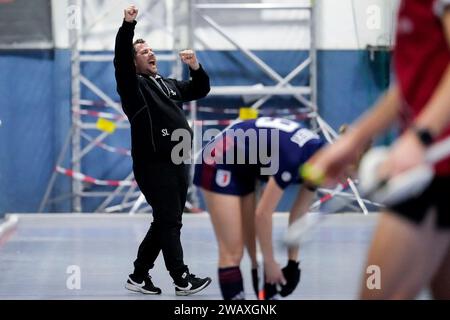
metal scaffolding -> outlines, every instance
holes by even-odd
[[[254,86],[229,86],[211,87],[210,96],[245,95],[259,95],[264,96],[251,105],[251,108],[259,108],[271,97],[275,95],[287,95],[295,97],[302,104],[310,107],[315,110],[317,103],[317,87],[316,52],[314,25],[314,4],[309,5],[281,3],[235,3],[231,4],[225,3],[196,3],[194,0],[193,7],[193,15],[200,18],[232,45],[241,52],[260,69],[267,75],[276,82],[273,86],[266,86],[262,85],[257,88]],[[237,41],[218,24],[208,13],[217,10],[223,12],[230,10],[294,10],[305,11],[309,13],[308,26],[310,40],[309,53],[309,57],[303,61],[284,78],[281,76],[266,63],[250,50]],[[303,71],[309,68],[310,74],[310,82],[308,86],[293,86],[288,83]],[[196,19],[191,19],[192,24],[190,29],[195,30],[196,26],[195,23]],[[196,39],[204,42],[205,39]],[[310,97],[308,100],[305,95]]]
[[[96,147],[101,146],[111,132],[103,131],[94,138],[87,134],[86,130],[99,128],[96,123],[83,121],[83,106],[96,104],[96,102],[83,99],[81,88],[82,84],[100,99],[104,105],[115,110],[116,117],[115,129],[129,129],[129,124],[120,104],[112,98],[95,84],[95,79],[90,79],[81,73],[83,62],[112,62],[114,54],[92,54],[88,52],[81,51],[81,42],[86,41],[93,32],[93,28],[114,10],[120,10],[122,3],[118,2],[105,10],[100,14],[96,14],[91,1],[85,0],[69,0],[69,5],[77,9],[79,14],[90,13],[94,12],[96,19],[89,21],[84,29],[85,17],[80,16],[80,24],[73,28],[69,29],[69,38],[71,54],[71,118],[72,124],[55,166],[55,170],[50,179],[45,193],[38,210],[40,212],[45,210],[48,204],[66,198],[59,195],[52,199],[50,197],[58,174],[64,174],[72,178],[71,211],[76,212],[83,212],[82,199],[89,197],[106,197],[98,209],[103,210],[118,196],[123,196],[122,204],[129,202],[140,194],[136,189],[132,172],[123,181],[101,180],[84,175],[82,161],[85,156]],[[174,17],[179,11],[172,1],[155,0],[147,2],[147,7],[142,9],[154,8],[161,2],[166,11],[157,13],[167,17],[168,25],[163,26],[174,41],[172,48],[173,52],[168,54],[158,54],[158,60],[171,62],[172,68],[171,77],[182,78],[182,67],[177,54],[180,44],[176,42],[180,37]],[[86,190],[84,186],[86,182],[104,186],[116,187],[115,190],[102,192]],[[69,170],[61,167],[62,163],[69,152],[69,145],[71,158]],[[106,31],[115,34],[117,28]],[[83,147],[83,139],[90,141]],[[145,10],[141,10],[141,16],[145,14]],[[148,23],[144,20],[141,24]]]
[[[158,54],[158,61],[168,61],[172,63],[172,76],[178,78],[182,77],[182,65],[176,54],[182,48],[196,48],[196,42],[205,42],[205,39],[200,39],[196,33],[197,22],[201,20],[252,62],[265,74],[273,80],[273,86],[212,86],[209,96],[231,96],[254,95],[260,96],[250,107],[259,110],[272,96],[293,96],[305,109],[305,113],[309,115],[312,128],[322,132],[329,142],[333,141],[338,134],[319,116],[317,105],[317,53],[315,37],[315,12],[313,3],[306,5],[295,3],[200,3],[196,0],[174,0],[164,2],[170,24],[168,28],[173,40],[173,54]],[[113,108],[116,114],[116,129],[128,129],[129,125],[120,105],[99,88],[92,79],[89,79],[81,73],[81,64],[85,62],[99,62],[112,61],[114,55],[94,55],[80,51],[80,42],[82,38],[88,36],[91,29],[100,19],[98,19],[85,29],[77,28],[70,31],[72,59],[72,126],[57,162],[55,171],[51,178],[39,209],[41,213],[52,200],[50,196],[57,174],[62,173],[72,176],[72,212],[83,212],[82,199],[89,197],[101,197],[105,198],[95,212],[145,212],[150,210],[143,196],[138,190],[132,172],[123,181],[98,180],[83,174],[82,159],[94,148],[103,145],[104,149],[112,148],[102,143],[109,133],[103,132],[94,137],[89,136],[84,130],[96,128],[96,124],[83,122],[81,105],[94,105],[96,103],[82,98],[80,89],[82,84],[103,101],[104,105]],[[254,53],[236,40],[208,14],[219,10],[224,13],[231,10],[296,10],[308,13],[309,51],[308,57],[289,72],[284,78]],[[84,182],[116,187],[113,191],[101,192],[90,192],[84,188]],[[289,83],[303,71],[309,71],[309,84],[302,86],[294,86]],[[194,101],[188,105],[194,134],[198,134],[197,125],[197,106]],[[367,214],[367,210],[352,181],[348,181],[361,209]],[[68,150],[71,145],[71,169],[61,168],[61,163]],[[88,5],[89,0],[70,0],[71,4],[81,9]],[[201,147],[194,143],[193,155],[198,154]],[[121,197],[120,204],[112,205],[113,200],[117,197]],[[153,6],[163,0],[153,0],[149,6]],[[83,148],[82,139],[87,139],[88,143]],[[191,195],[196,195],[195,188],[190,188]],[[108,15],[109,10],[103,16]]]
[[[230,96],[255,95],[261,95],[261,97],[249,107],[254,109],[258,109],[274,95],[286,95],[294,97],[299,103],[308,108],[304,111],[310,115],[311,123],[312,128],[323,133],[328,142],[332,143],[336,139],[337,134],[320,116],[318,111],[317,96],[317,55],[315,25],[316,21],[314,1],[309,1],[309,4],[289,3],[253,3],[197,3],[197,0],[192,0],[192,16],[198,17],[207,23],[207,25],[219,34],[235,48],[241,52],[261,70],[273,80],[275,84],[271,86],[258,85],[258,87],[252,86],[220,86],[211,88],[210,96]],[[309,56],[299,64],[284,78],[266,63],[250,50],[240,43],[212,18],[208,13],[212,11],[219,11],[223,14],[230,10],[296,10],[308,13],[309,49]],[[309,84],[305,86],[292,86],[289,82],[303,71],[309,69]],[[364,214],[368,213],[364,201],[360,196],[354,182],[349,178],[347,181],[356,201]],[[198,19],[192,18],[191,30],[195,31],[196,27],[195,23]],[[205,39],[196,39],[204,43]],[[193,32],[195,40],[196,33]],[[194,121],[194,132],[196,132],[195,127]],[[193,153],[196,154],[195,148]]]

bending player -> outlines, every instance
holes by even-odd
[[[282,269],[275,260],[272,243],[272,216],[283,194],[285,188],[292,183],[299,183],[298,168],[325,144],[319,136],[295,122],[285,119],[264,117],[237,123],[203,148],[201,163],[196,165],[194,184],[201,188],[211,217],[219,247],[219,259],[218,266],[219,282],[223,298],[227,300],[245,298],[240,263],[246,246],[252,262],[253,283],[256,294],[258,290],[256,272],[257,267],[255,233],[259,241],[264,261],[266,299],[274,296],[277,292],[276,286],[281,285],[280,295],[286,296],[294,290],[300,279],[300,272],[298,258],[298,248],[290,248],[288,252],[288,265]],[[289,224],[308,211],[316,191],[305,184],[299,191],[290,210]],[[255,185],[259,179],[268,180],[259,202],[256,202]]]

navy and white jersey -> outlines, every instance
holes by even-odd
[[[315,133],[296,122],[281,118],[262,117],[257,119],[239,122],[228,129],[215,139],[209,143],[203,148],[202,159],[197,161],[194,179],[194,184],[215,192],[239,195],[244,195],[254,191],[256,179],[266,180],[272,175],[280,188],[285,189],[289,184],[301,182],[299,176],[299,167],[303,164],[319,149],[326,143]]]

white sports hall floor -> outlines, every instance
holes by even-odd
[[[151,214],[136,215],[68,214],[21,214],[6,216],[6,223],[17,221],[15,225],[0,236],[0,299],[175,299],[221,299],[217,278],[217,245],[208,214],[185,214],[182,232],[185,260],[193,274],[213,277],[213,283],[199,294],[186,297],[177,297],[166,269],[161,254],[151,274],[155,283],[162,288],[162,294],[158,296],[148,296],[124,290],[124,284],[130,271],[140,242],[146,233],[152,219]],[[376,223],[377,214],[346,213],[328,215],[311,235],[311,240],[300,250],[302,274],[300,285],[288,299],[355,299],[356,297],[368,246]],[[277,213],[274,217],[274,242],[280,243],[287,224],[287,213]],[[241,266],[247,299],[256,299],[251,287],[249,259],[245,257]],[[66,284],[73,271],[70,266],[79,266],[79,289],[69,289]],[[286,264],[286,254],[279,243],[276,249],[276,256],[281,265]]]

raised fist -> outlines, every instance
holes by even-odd
[[[179,53],[181,60],[188,65],[191,69],[195,70],[199,69],[199,64],[196,57],[195,53],[193,50],[187,49],[188,50],[184,50]]]
[[[125,21],[129,22],[133,22],[135,20],[138,13],[138,9],[133,5],[132,5],[128,7],[124,10],[124,17]]]

